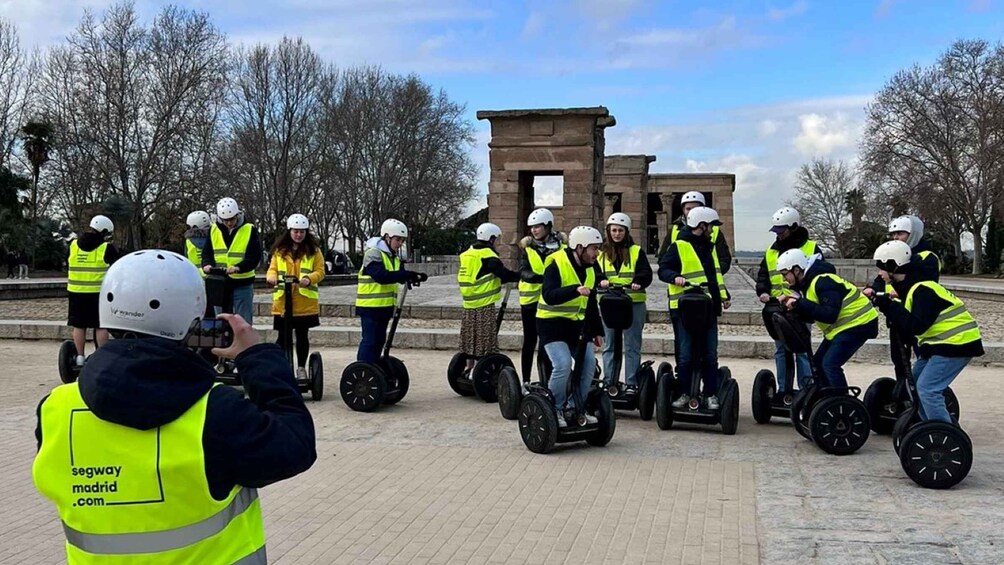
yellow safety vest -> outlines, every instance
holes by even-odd
[[[273,293],[273,301],[278,303],[284,295],[284,285],[283,280],[289,271],[290,272],[282,255],[276,255],[278,279],[275,291]],[[314,255],[302,257],[299,261],[299,278],[306,277],[313,273],[313,269]],[[313,284],[305,287],[298,284],[297,286],[299,294],[310,300],[318,301],[319,297],[317,286]]]
[[[569,301],[555,305],[549,305],[541,294],[536,315],[538,319],[564,318],[576,321],[584,320],[588,301],[588,296],[578,296]],[[587,268],[585,281],[581,281],[578,277],[570,259],[565,251],[561,250],[548,256],[546,266],[555,263],[559,270],[561,287],[572,286],[585,286],[591,289],[595,288],[595,272],[593,268]]]
[[[927,287],[935,291],[938,297],[947,301],[952,304],[942,311],[931,326],[921,335],[917,337],[918,345],[964,345],[981,339],[981,334],[976,321],[968,311],[964,303],[941,285],[932,281],[926,281],[913,285],[906,296],[905,308],[912,312],[914,291],[921,286]]]
[[[814,303],[819,304],[819,300],[816,291],[816,285],[820,279],[825,278],[832,280],[845,287],[847,291],[842,302],[840,311],[837,320],[831,324],[815,322],[825,339],[832,340],[840,333],[848,329],[864,325],[878,318],[878,314],[868,299],[852,284],[833,274],[825,273],[817,276],[813,279],[806,294],[806,298]]]
[[[464,309],[474,309],[484,307],[493,304],[501,298],[501,280],[495,275],[490,273],[478,278],[478,274],[482,268],[484,259],[499,257],[492,248],[476,249],[472,247],[460,254],[460,267],[458,273],[458,281]]]
[[[32,467],[34,484],[41,493],[55,503],[66,535],[67,560],[70,564],[213,563],[266,564],[264,527],[257,490],[236,486],[222,502],[212,498],[205,472],[203,438],[208,392],[176,420],[154,429],[140,430],[104,421],[94,415],[83,401],[77,383],[57,386],[39,409],[43,441]]]
[[[780,254],[776,249],[770,248],[765,252],[765,259],[770,278],[771,287],[770,296],[777,297],[793,294],[792,293],[782,275],[777,269],[777,262]],[[812,240],[807,240],[799,249],[808,257],[816,253],[816,242]]]
[[[229,249],[225,243],[222,232],[216,223],[212,225],[210,234],[214,252],[214,260],[217,268],[226,268],[236,266],[244,259],[250,240],[252,228],[251,224],[246,223],[236,230]],[[234,273],[228,276],[232,279],[249,279],[255,277],[255,272],[252,270],[247,272]]]
[[[186,255],[190,262],[192,262],[196,267],[200,275],[204,278],[206,275],[202,268],[201,253],[201,249],[197,247],[188,239],[186,239]]]
[[[68,292],[94,294],[100,292],[101,285],[109,266],[104,260],[105,253],[108,243],[103,243],[90,252],[81,251],[75,239],[70,245],[67,286]]]
[[[608,281],[613,284],[619,284],[627,287],[627,293],[635,303],[644,303],[646,300],[646,293],[644,289],[638,291],[630,290],[630,285],[633,281],[636,267],[642,248],[638,245],[632,245],[629,249],[629,262],[622,264],[619,270],[615,268],[613,262],[606,258],[602,251],[598,256],[597,261],[600,267]]]
[[[391,307],[395,306],[399,284],[393,283],[382,285],[377,283],[370,277],[362,273],[365,266],[358,272],[357,285],[356,307]],[[393,257],[379,249],[384,268],[389,272],[395,272],[400,270],[400,257]]]
[[[672,226],[670,241],[670,244],[674,243],[677,241],[680,231],[680,227],[676,222]],[[718,238],[720,233],[720,226],[712,226],[711,229],[710,236],[712,243],[717,243]]]
[[[704,268],[692,244],[687,241],[679,240],[671,244],[677,247],[681,262],[681,271],[680,275],[693,285],[697,286],[708,281]],[[718,258],[716,253],[712,253],[717,284],[721,301],[728,301],[728,295]],[[671,280],[667,290],[669,298],[670,310],[678,309],[680,298],[687,289],[674,285]],[[710,296],[710,288],[702,287],[705,293]]]
[[[542,283],[531,283],[520,280],[518,284],[520,306],[525,306],[535,304],[539,301]],[[528,247],[524,249],[534,274],[539,275],[543,275],[545,265],[544,261],[540,256],[535,249]],[[562,251],[567,247],[564,243],[560,243],[557,251],[552,254]]]

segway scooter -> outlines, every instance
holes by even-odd
[[[795,369],[794,354],[785,347],[785,367],[786,373],[791,374],[792,378],[786,380],[784,389],[781,394],[777,394],[777,383],[774,373],[768,369],[762,369],[756,375],[754,381],[751,400],[754,419],[758,424],[765,424],[770,422],[772,417],[776,416],[790,422],[791,414],[791,406],[795,397],[794,382],[797,377]],[[776,298],[772,298],[765,305],[762,312],[763,321],[770,337],[776,341],[781,340],[773,324],[773,314],[782,312],[782,306]]]
[[[616,423],[614,410],[606,391],[595,387],[591,388],[585,399],[578,398],[578,385],[586,350],[592,340],[585,336],[585,326],[573,359],[573,368],[567,382],[567,399],[574,401],[574,406],[569,406],[568,402],[560,409],[568,425],[564,428],[558,428],[554,396],[547,386],[537,383],[526,385],[529,393],[520,401],[518,418],[520,434],[525,445],[531,452],[545,454],[553,450],[556,443],[566,443],[584,440],[591,445],[601,447],[607,445],[614,435]],[[585,413],[593,415],[598,421],[592,424],[586,420]]]
[[[790,408],[790,417],[796,431],[804,437],[811,440],[825,452],[836,455],[844,455],[854,453],[866,443],[870,432],[870,419],[864,404],[859,398],[861,391],[859,387],[832,387],[821,385],[825,380],[817,363],[811,362],[812,376],[807,386],[796,393]],[[796,314],[787,311],[772,314],[774,328],[780,340],[792,354],[804,353],[813,358],[810,332],[805,323],[798,319]]]
[[[596,378],[599,387],[606,389],[615,410],[632,411],[638,410],[642,421],[651,421],[655,407],[655,373],[652,367],[653,361],[644,361],[634,375],[638,390],[629,390],[619,379],[623,357],[623,332],[633,325],[633,301],[622,285],[611,284],[607,289],[600,291],[601,295],[599,307],[604,324],[613,330],[614,371],[613,382],[608,385],[598,374]]]
[[[470,372],[466,372],[466,365],[470,357],[459,351],[454,355],[449,364],[447,373],[448,383],[453,391],[459,395],[467,397],[475,395],[485,402],[489,403],[498,401],[499,381],[500,372],[505,368],[509,368],[515,378],[514,365],[507,355],[499,353],[492,353],[478,359]],[[496,336],[500,331],[502,323],[512,288],[511,284],[506,286],[504,296],[496,317]]]
[[[348,407],[355,411],[372,412],[382,405],[393,405],[403,399],[408,392],[410,380],[407,368],[401,360],[390,355],[393,342],[409,289],[421,283],[409,283],[401,289],[388,333],[387,339],[380,358],[376,363],[356,361],[346,366],[342,373],[340,383],[340,393],[342,399]]]
[[[729,368],[723,365],[719,369],[719,384],[717,393],[720,403],[718,410],[707,409],[700,392],[706,343],[702,339],[707,333],[709,323],[713,323],[712,299],[701,286],[688,285],[679,300],[678,313],[686,330],[695,338],[693,342],[696,349],[693,359],[693,371],[689,393],[690,399],[686,406],[674,408],[672,404],[678,385],[669,363],[662,363],[656,382],[656,400],[655,405],[657,425],[663,430],[669,430],[675,421],[708,425],[721,425],[724,434],[733,435],[737,432],[739,412],[739,391],[737,382],[732,378]]]
[[[206,275],[205,282],[207,304],[214,307],[220,307],[222,313],[233,313],[233,285],[224,268],[212,267]],[[218,359],[213,356],[208,348],[199,351],[200,355],[216,367],[217,374],[216,381],[229,386],[243,386],[236,369],[235,361],[230,359]]]
[[[75,343],[71,340],[64,340],[60,346],[58,354],[57,364],[59,375],[61,382],[67,384],[75,382],[78,378],[82,370],[83,365],[77,367],[76,362],[77,353]],[[85,359],[85,364],[89,357],[88,355]]]
[[[282,338],[284,350],[295,372],[295,366],[293,346],[293,331],[291,326],[293,318],[293,299],[292,294],[295,285],[299,285],[299,279],[293,276],[284,276],[282,283],[284,287],[284,300],[283,333]],[[301,393],[310,392],[312,400],[320,401],[323,395],[323,362],[319,352],[312,352],[308,357],[306,379],[296,379],[297,386]]]

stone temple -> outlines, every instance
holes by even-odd
[[[649,155],[605,155],[604,131],[617,123],[606,107],[478,111],[477,118],[491,123],[491,140],[489,144],[490,178],[488,195],[489,219],[500,226],[508,243],[513,243],[527,233],[525,219],[535,207],[535,178],[557,176],[563,177],[562,206],[548,206],[554,213],[557,227],[566,232],[576,225],[591,225],[602,230],[606,217],[613,212],[626,212],[632,219],[634,239],[650,254],[656,253],[673,220],[681,214],[680,199],[685,192],[696,190],[704,194],[708,205],[719,212],[730,248],[735,249],[733,198],[735,175],[723,173],[691,174],[649,174],[649,166],[657,158]],[[504,247],[499,250],[504,256],[513,251]]]

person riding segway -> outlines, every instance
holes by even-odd
[[[253,316],[253,287],[255,279],[255,271],[262,259],[262,248],[257,228],[246,221],[245,216],[234,199],[227,197],[220,200],[217,204],[218,222],[212,225],[202,253],[203,271],[208,275],[212,269],[223,269],[228,280],[231,293],[231,305],[234,312],[242,317],[248,324],[252,324]]]
[[[539,342],[536,317],[546,261],[550,255],[567,247],[567,239],[564,234],[554,229],[554,215],[546,208],[537,208],[528,215],[526,224],[531,234],[520,240],[519,245],[522,250],[520,262],[520,279],[518,286],[523,336],[521,355],[521,377],[524,384],[529,383],[536,353],[538,362],[538,379],[544,382],[544,375],[539,373],[541,368],[549,375],[551,367],[547,355],[538,350]]]

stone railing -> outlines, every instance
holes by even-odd
[[[877,275],[877,270],[873,261],[869,259],[827,259],[836,269],[839,276],[859,286],[863,286],[872,282]],[[739,257],[735,259],[736,264],[755,280],[762,258],[746,257]]]

